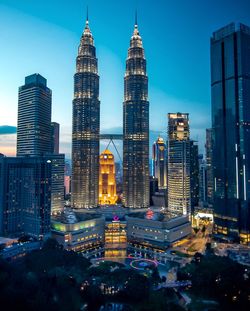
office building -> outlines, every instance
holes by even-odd
[[[199,159],[198,144],[196,141],[190,140],[190,189],[191,203],[190,201],[191,207],[191,212],[193,216],[193,214],[195,206],[198,206],[199,202]]]
[[[168,116],[168,209],[170,213],[174,216],[189,215],[191,211],[191,203],[190,180],[190,160],[189,117],[189,113],[169,113]]]
[[[39,74],[33,74],[25,78],[25,84],[19,88],[18,99],[18,113],[17,136],[17,156],[23,156],[27,155],[32,156],[40,156],[51,152],[50,140],[51,138],[51,104],[52,92],[47,86],[47,80]]]
[[[99,193],[98,189],[99,181],[99,145],[100,123],[99,81],[96,51],[92,34],[89,27],[89,23],[87,19],[78,50],[78,55],[76,59],[76,72],[74,76],[74,89],[73,112],[72,137],[72,182],[71,180],[72,191],[71,204],[76,208],[92,208],[98,206],[98,197]]]
[[[208,203],[208,197],[207,192],[208,194],[207,177],[207,172],[208,172],[206,163],[203,160],[199,165],[199,202],[201,206],[206,206]]]
[[[51,213],[54,214],[60,213],[63,209],[64,205],[64,181],[65,159],[65,155],[63,154],[51,154],[47,156],[48,161],[51,161]]]
[[[137,20],[136,20],[133,34],[130,41],[130,46],[128,50],[128,56],[126,62],[126,69],[124,81],[123,125],[123,203],[125,207],[136,208],[143,208],[149,206],[149,113],[148,90],[148,78],[146,72],[146,61],[141,37],[138,29]]]
[[[116,185],[115,167],[114,156],[110,151],[106,149],[101,153],[100,158],[99,184],[99,203],[100,205],[115,204],[117,200]]]
[[[155,143],[154,141],[152,152],[152,156],[153,164],[152,162],[153,168],[153,176],[158,179],[158,188],[161,189],[166,189],[167,187],[167,150],[166,145],[163,138],[159,137],[158,138]]]
[[[25,85],[19,88],[18,103],[18,115],[17,138],[17,157],[21,156],[38,157],[44,155],[48,156],[48,160],[52,161],[51,171],[52,176],[51,181],[51,213],[57,212],[63,208],[64,202],[64,154],[59,154],[59,124],[55,122],[51,122],[51,111],[52,91],[47,86],[47,80],[39,74],[33,74],[25,78]]]
[[[5,157],[1,154],[0,159],[0,205],[2,208],[0,214],[0,234],[4,236],[15,237],[23,235],[30,235],[39,238],[47,238],[50,233],[51,194],[51,162],[45,157]]]
[[[250,242],[250,144],[250,111],[249,107],[250,97],[250,27],[242,24],[236,25],[232,23],[213,33],[211,40],[211,87],[212,109],[213,147],[212,161],[213,165],[214,191],[214,232],[215,236],[226,239],[240,241],[246,244]]]
[[[60,124],[55,122],[51,122],[51,153],[54,154],[59,154],[59,142],[60,128]]]
[[[205,147],[206,157],[206,161],[207,181],[207,201],[209,205],[213,204],[213,199],[214,189],[213,187],[214,183],[213,172],[212,155],[213,133],[212,129],[206,129],[206,140]]]

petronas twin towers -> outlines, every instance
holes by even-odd
[[[83,33],[81,39],[76,60],[76,72],[74,79],[73,117],[72,136],[72,206],[75,208],[93,208],[98,206],[99,159],[100,111],[98,65],[93,37],[89,27],[89,22],[87,17],[85,28]],[[133,34],[131,38],[128,53],[124,83],[123,124],[123,203],[125,207],[134,208],[143,208],[149,206],[149,113],[148,90],[148,80],[146,72],[146,62],[141,38],[136,21]]]

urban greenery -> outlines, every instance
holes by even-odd
[[[178,300],[176,295],[173,290],[162,289],[158,291],[154,290],[156,284],[161,281],[157,270],[153,270],[151,274],[147,273],[139,273],[121,264],[112,262],[104,262],[96,266],[91,265],[90,261],[76,253],[64,250],[56,241],[49,239],[44,245],[43,249],[27,254],[22,260],[15,263],[8,263],[0,258],[0,302],[1,306],[6,306],[6,309],[16,311],[58,311],[100,310],[101,306],[112,302],[121,303],[127,306],[127,310],[136,310],[140,311],[155,310],[183,310],[178,305]]]
[[[222,257],[214,255],[209,246],[206,256],[198,253],[194,256],[193,262],[179,270],[177,275],[179,280],[183,280],[190,279],[192,282],[192,286],[188,293],[192,297],[196,297],[196,300],[205,301],[214,301],[219,303],[219,310],[249,310],[250,306],[250,286],[249,271],[243,266],[233,261],[227,257]],[[189,310],[197,310],[192,308]]]

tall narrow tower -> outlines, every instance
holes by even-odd
[[[124,81],[123,125],[123,132],[124,136],[123,149],[123,190],[124,206],[132,208],[143,208],[149,206],[149,113],[148,90],[148,78],[146,74],[146,62],[141,37],[138,30],[137,19],[136,19],[133,34],[130,41],[130,46],[128,50],[128,55],[126,63],[126,71]]]
[[[237,24],[232,23],[214,32],[211,39],[211,88],[212,110],[212,148],[213,186],[212,193],[214,212],[214,234],[219,237],[228,240],[234,240],[249,244],[250,240],[250,150],[249,142],[250,140],[250,111],[249,107],[250,99],[250,27],[243,24]]]
[[[190,207],[191,203],[190,180],[190,148],[191,140],[190,142],[189,119],[189,113],[179,113],[169,113],[168,116],[168,209],[172,216],[189,215],[191,211]]]
[[[76,72],[74,76],[74,89],[73,112],[72,141],[72,205],[76,208],[89,208],[96,207],[98,203],[99,149],[100,115],[99,86],[99,80],[96,53],[93,37],[89,27],[88,16],[87,18],[85,28],[81,38],[76,61]]]
[[[153,176],[158,179],[158,188],[161,189],[166,189],[167,187],[167,152],[166,145],[163,138],[159,137],[158,138],[155,142],[154,142],[152,150],[152,155],[153,161],[152,166],[153,164]]]
[[[52,91],[47,86],[47,80],[39,74],[32,74],[32,75],[25,77],[25,84],[19,88],[18,99],[18,114],[17,137],[17,156],[39,156],[51,153],[50,136],[51,138],[51,113]]]

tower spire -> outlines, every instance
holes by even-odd
[[[137,8],[135,11],[135,26],[139,25],[138,24],[137,19]]]
[[[86,19],[87,24],[89,21],[88,7],[88,4],[87,6]]]

